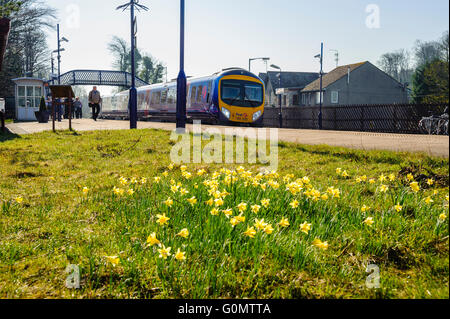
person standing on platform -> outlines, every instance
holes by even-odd
[[[92,116],[95,122],[96,121],[100,112],[100,104],[102,101],[101,95],[96,86],[94,86],[92,91],[89,94],[89,105],[92,109]]]
[[[83,108],[81,101],[80,102],[79,97],[77,97],[73,105],[74,106],[75,114],[76,119],[82,119],[82,106]]]

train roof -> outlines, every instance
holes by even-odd
[[[231,68],[227,68],[208,76],[196,77],[188,77],[187,80],[190,83],[194,83],[203,82],[216,79],[216,78],[225,76],[230,75],[243,75],[255,78],[263,82],[261,78],[254,74],[244,69],[236,67]],[[141,90],[150,89],[162,88],[171,86],[176,85],[176,80],[169,81],[169,82],[153,84],[145,86],[142,86],[137,89]],[[118,95],[123,94],[128,94],[128,90],[118,93]]]

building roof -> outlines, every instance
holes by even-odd
[[[314,81],[319,78],[319,73],[303,72],[281,72],[281,88],[295,88],[302,89],[310,83]],[[280,72],[276,71],[270,71],[267,73],[260,73],[259,76],[264,82],[267,86],[270,80],[270,82],[274,91],[279,88],[280,88],[278,76]]]
[[[354,64],[346,65],[338,67],[329,73],[324,75],[322,79],[323,83],[323,88],[325,88],[346,76],[347,76],[349,68],[351,73],[352,72],[361,66],[370,62],[367,61]],[[320,91],[320,79],[318,79],[313,82],[307,85],[303,90],[303,92],[310,91]]]

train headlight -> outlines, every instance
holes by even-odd
[[[231,112],[227,109],[223,107],[222,108],[222,112],[227,119],[230,119],[231,115]]]
[[[261,117],[262,113],[263,112],[259,111],[253,114],[253,121],[255,121],[259,119]]]

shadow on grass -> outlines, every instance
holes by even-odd
[[[1,128],[0,131],[0,143],[3,142],[16,139],[20,139],[21,137],[20,135],[14,134],[10,132],[6,129],[6,132],[2,132]]]

